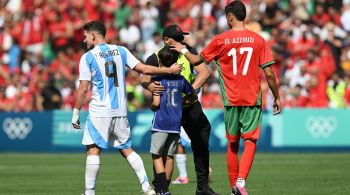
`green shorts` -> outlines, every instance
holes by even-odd
[[[262,110],[261,106],[225,106],[224,114],[224,118],[226,130],[226,136],[229,141],[233,142],[238,141],[241,136],[245,140],[255,140],[259,139],[260,135],[260,131],[262,118]]]

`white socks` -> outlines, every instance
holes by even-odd
[[[142,191],[145,192],[149,191],[151,188],[150,184],[149,184],[147,176],[142,159],[141,158],[136,152],[133,152],[126,158],[130,165],[132,167],[138,178],[142,188]]]
[[[88,195],[94,195],[95,193],[95,185],[97,176],[99,171],[100,163],[100,157],[95,155],[91,155],[87,156],[86,164],[85,179],[85,194]]]
[[[177,154],[176,157],[176,162],[179,172],[180,179],[181,178],[187,178],[186,162],[186,154]]]
[[[236,182],[236,187],[238,185],[240,187],[245,188],[245,179],[241,178],[238,178]]]

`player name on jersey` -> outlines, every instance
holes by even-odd
[[[225,45],[229,44],[244,43],[252,43],[254,42],[254,38],[252,37],[236,37],[238,38],[226,39],[225,40]]]
[[[105,58],[119,55],[119,50],[117,49],[113,49],[115,50],[110,50],[106,52],[99,52],[98,54],[100,58]],[[95,53],[95,57],[99,57],[96,55]]]
[[[176,81],[167,81],[166,84],[167,82],[167,86],[173,86],[177,87],[178,86],[178,82]]]

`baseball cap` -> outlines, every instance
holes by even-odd
[[[172,38],[177,37],[181,37],[185,35],[187,35],[190,33],[188,32],[183,32],[181,28],[178,25],[174,24],[175,25],[170,25],[164,28],[162,36],[165,37],[170,37]]]

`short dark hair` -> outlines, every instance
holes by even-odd
[[[91,21],[87,23],[83,26],[83,29],[87,31],[88,32],[95,31],[102,35],[104,38],[106,34],[106,28],[104,24],[102,22],[98,21]]]
[[[235,0],[228,4],[225,8],[225,14],[231,13],[238,19],[236,20],[243,21],[246,17],[246,8],[244,4],[244,3],[239,0]]]
[[[158,56],[159,60],[162,66],[169,67],[173,64],[177,62],[179,54],[179,53],[174,50],[172,50],[171,51],[170,46],[165,46],[159,51]]]

